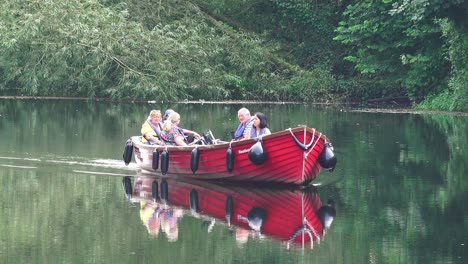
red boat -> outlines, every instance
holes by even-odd
[[[325,231],[329,229],[335,215],[334,203],[330,200],[328,205],[322,205],[316,189],[311,187],[305,189],[293,188],[266,187],[222,185],[206,181],[191,180],[186,181],[148,176],[140,176],[136,178],[132,192],[131,177],[125,177],[123,181],[126,193],[133,202],[142,202],[141,210],[151,210],[147,217],[141,212],[143,222],[153,234],[158,232],[165,225],[161,223],[163,215],[177,216],[178,219],[188,215],[204,219],[213,223],[221,223],[231,229],[236,229],[236,238],[240,243],[249,237],[259,239],[269,237],[284,242],[288,248],[292,246],[305,248],[309,244],[311,249],[315,243],[320,243]],[[170,235],[169,227],[166,232],[169,240],[178,238]]]
[[[333,152],[333,148],[329,140],[326,136],[312,128],[304,127],[295,127],[260,137],[246,140],[226,142],[204,136],[205,140],[189,146],[162,146],[142,144],[140,135],[133,137],[127,141],[123,156],[126,164],[130,163],[133,153],[137,164],[145,171],[156,172],[161,175],[174,175],[199,179],[221,179],[243,181],[258,181],[294,184],[308,184],[317,176],[322,168],[333,170],[336,164],[336,158]]]

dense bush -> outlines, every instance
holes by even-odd
[[[467,41],[466,6],[462,0],[411,1],[399,0],[370,1],[242,0],[55,0],[47,1],[5,0],[0,3],[0,90],[2,94],[53,96],[72,96],[170,100],[193,99],[224,100],[228,99],[317,101],[346,100],[364,101],[372,98],[409,96],[416,103],[423,101],[420,107],[453,110],[467,110]]]

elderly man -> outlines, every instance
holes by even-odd
[[[234,139],[236,140],[240,140],[245,139],[246,135],[250,135],[250,130],[251,132],[253,122],[253,118],[251,116],[250,111],[246,108],[241,108],[238,112],[238,118],[240,122],[240,123],[237,129],[234,134]]]

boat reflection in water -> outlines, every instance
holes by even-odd
[[[178,223],[183,216],[193,216],[204,220],[210,232],[215,224],[222,223],[231,229],[235,228],[237,241],[240,246],[247,241],[249,237],[258,238],[270,237],[285,243],[287,247],[313,247],[315,243],[319,243],[331,225],[335,214],[334,202],[330,198],[326,205],[322,205],[315,187],[303,189],[292,187],[287,188],[271,186],[268,187],[229,185],[204,181],[190,180],[184,181],[141,175],[135,178],[132,187],[132,178],[124,177],[123,184],[127,196],[132,202],[140,202],[140,216],[150,235],[157,235],[161,232],[165,233],[169,241],[177,241],[179,234]]]

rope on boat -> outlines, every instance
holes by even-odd
[[[296,230],[287,243],[287,247],[289,250],[290,244],[290,243],[294,241],[299,234],[304,233],[309,236],[311,245],[311,249],[313,249],[313,237],[312,232],[319,240],[319,238],[315,230],[310,224],[307,220],[305,216],[305,197],[304,193],[302,193],[301,198],[301,215],[303,220],[302,221],[302,226]],[[305,242],[304,240],[305,238],[303,234],[302,239],[302,249],[304,249]]]
[[[310,142],[307,144],[300,142],[297,138],[293,133],[291,128],[288,129],[291,135],[296,143],[301,149],[306,150],[313,144],[315,137],[315,128],[313,128],[312,138]],[[306,130],[305,126],[304,129],[304,141],[305,143]]]
[[[288,244],[287,246],[289,249],[289,244],[295,240],[298,235],[302,233],[306,233],[309,237],[311,242],[311,249],[313,249],[313,237],[311,231],[306,227],[302,226],[294,233],[287,243]],[[302,244],[302,247],[304,247],[304,241]]]
[[[315,142],[313,146],[305,155],[305,159],[307,159],[307,157],[310,153],[311,152],[313,151],[316,145],[319,141],[321,136],[322,136],[322,133],[320,133],[320,134]]]
[[[304,218],[304,222],[305,224],[312,233],[317,239],[317,243],[320,244],[320,237],[319,235],[313,227],[305,217]]]
[[[294,134],[291,128],[288,129],[295,142],[299,147],[305,151],[308,150],[312,145],[312,148],[306,153],[304,152],[303,156],[302,173],[301,178],[302,176],[302,180],[304,183],[305,177],[305,161],[310,153],[311,152],[312,152],[322,135],[322,133],[320,133],[316,141],[315,138],[315,132],[316,132],[315,128],[312,128],[313,130],[311,141],[307,144],[300,142]],[[304,140],[302,141],[306,142],[306,127],[304,127]],[[315,144],[314,141],[314,139],[315,140]]]

